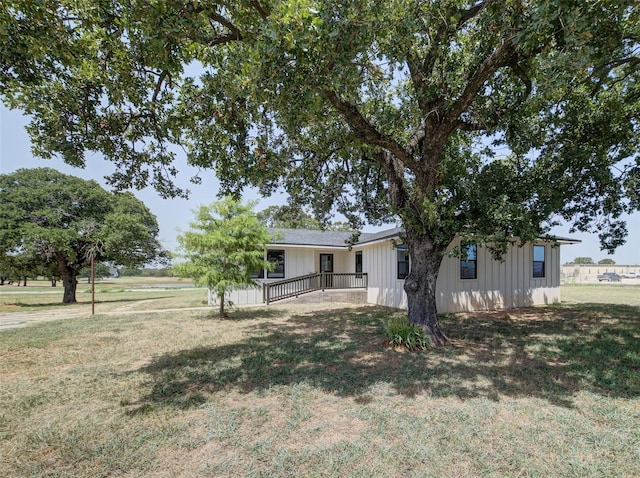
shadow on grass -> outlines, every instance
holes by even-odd
[[[212,311],[198,317],[199,320],[218,320],[222,322],[236,322],[272,318],[280,316],[280,312],[276,310],[261,307],[259,308],[233,308],[227,311],[225,316],[221,317],[216,306],[211,307]]]
[[[584,390],[603,395],[632,398],[640,396],[640,307],[582,304],[577,305],[442,316],[442,325],[452,338],[452,346],[427,352],[411,353],[391,349],[385,345],[382,324],[387,317],[402,312],[375,307],[333,310],[293,316],[286,320],[260,320],[250,336],[232,344],[201,347],[159,357],[138,371],[149,374],[148,391],[139,399],[137,412],[156,405],[184,408],[206,402],[212,393],[233,389],[245,393],[304,383],[339,396],[352,397],[363,404],[369,401],[375,387],[381,384],[409,397],[424,393],[436,397],[456,397],[463,399],[482,397],[499,400],[500,396],[541,398],[556,404],[571,407],[573,393]],[[265,309],[256,309],[252,318],[264,317]]]

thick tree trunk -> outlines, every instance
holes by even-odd
[[[436,303],[436,283],[440,265],[444,256],[444,249],[437,247],[429,236],[411,237],[407,235],[407,241],[411,262],[411,268],[410,273],[405,280],[404,289],[407,294],[408,302],[408,316],[409,322],[416,324],[423,328],[434,346],[441,346],[447,343],[448,339],[442,331],[439,324]]]
[[[77,274],[77,270],[68,265],[63,255],[57,252],[56,256],[58,265],[58,269],[61,275],[64,289],[63,296],[63,303],[76,303]]]
[[[75,276],[70,269],[68,272],[62,272],[62,280],[64,289],[63,296],[63,303],[77,303],[76,296],[77,280]]]

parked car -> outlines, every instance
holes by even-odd
[[[606,272],[602,274],[597,276],[597,280],[600,282],[604,281],[611,282],[620,282],[622,278],[619,274],[611,272]]]
[[[628,273],[623,273],[622,272],[621,277],[626,278],[634,278],[632,279],[639,278],[640,276],[640,274],[636,272],[626,272]]]

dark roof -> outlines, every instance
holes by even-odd
[[[554,241],[559,243],[562,244],[577,244],[582,242],[582,240],[565,237],[558,236],[552,235],[548,235],[546,236],[542,236],[538,239],[545,240]]]
[[[269,228],[268,232],[275,238],[270,241],[271,244],[294,245],[318,246],[333,247],[349,247],[353,233],[341,231],[328,231],[301,229],[291,229]],[[392,228],[374,233],[361,233],[358,240],[355,244],[361,245],[381,240],[394,238],[404,234],[404,228]],[[543,240],[557,241],[559,243],[572,244],[582,242],[579,240],[556,236],[549,235],[540,237]]]
[[[348,242],[352,235],[352,232],[332,231],[326,231],[302,229],[291,229],[269,228],[268,231],[273,237],[271,244],[309,245],[314,246],[348,247]]]
[[[269,228],[268,231],[273,237],[271,244],[320,246],[333,247],[349,247],[353,233],[346,231],[328,231],[301,229],[289,229]],[[356,244],[363,244],[379,240],[396,237],[404,231],[400,228],[394,228],[373,233],[361,233]]]

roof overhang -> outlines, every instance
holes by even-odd
[[[582,240],[558,236],[542,236],[537,239],[546,241],[553,242],[564,245],[578,244],[582,242]]]

